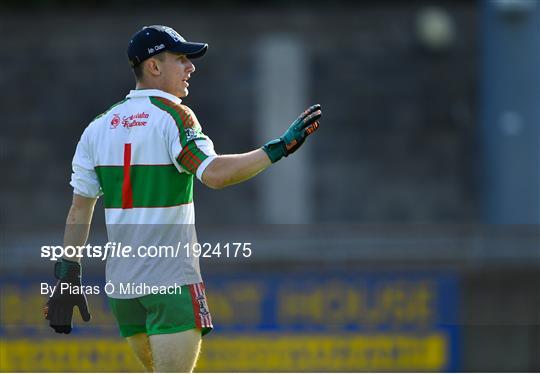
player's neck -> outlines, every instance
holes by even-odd
[[[154,84],[148,84],[144,82],[138,81],[136,84],[135,90],[155,89],[162,90],[164,90],[161,88]]]
[[[174,96],[178,96],[164,88],[159,85],[155,84],[148,84],[144,82],[137,82],[135,89],[136,90],[144,90],[153,89],[162,91],[170,94]]]

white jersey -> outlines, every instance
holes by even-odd
[[[200,179],[204,170],[216,156],[212,141],[204,135],[195,114],[176,97],[160,90],[148,89],[131,91],[124,101],[114,105],[106,112],[95,119],[84,131],[78,144],[73,161],[73,171],[71,182],[75,194],[91,198],[103,195],[109,241],[123,247],[130,245],[133,251],[126,257],[107,257],[106,280],[114,285],[115,291],[110,296],[117,298],[131,298],[143,296],[139,294],[120,294],[120,282],[125,285],[168,286],[198,283],[202,281],[197,257],[178,249],[197,241],[194,228],[193,183],[194,176]],[[157,246],[172,246],[176,249],[160,256],[148,257],[156,252],[148,251],[150,245]]]

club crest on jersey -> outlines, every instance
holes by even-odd
[[[185,131],[186,141],[190,141],[201,137],[200,132],[192,128],[186,128]]]
[[[119,114],[115,113],[114,115],[113,113],[113,117],[110,123],[111,126],[110,127],[111,129],[115,129],[120,123],[121,121]]]

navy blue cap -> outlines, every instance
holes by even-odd
[[[129,61],[131,66],[135,66],[152,56],[165,51],[169,51],[184,54],[191,59],[200,57],[204,55],[208,48],[208,44],[204,43],[188,42],[179,34],[175,30],[170,27],[160,25],[144,26],[141,30],[134,34],[129,43],[127,52]]]

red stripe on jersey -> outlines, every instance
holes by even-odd
[[[208,304],[206,298],[204,291],[204,285],[203,283],[199,283],[198,286],[201,294],[205,301],[205,303],[207,310],[208,313],[204,316],[205,326],[206,327],[212,327],[211,314],[209,310]]]
[[[187,155],[187,147],[185,147],[181,152],[177,160],[181,166],[182,166],[186,169],[191,172],[192,169],[195,168],[195,164],[192,159],[192,158]]]
[[[167,99],[159,97],[156,97],[156,99],[178,114],[182,122],[182,127],[184,128],[193,127],[195,124],[192,118],[191,113],[188,112],[189,109],[187,107],[180,104],[177,104]]]
[[[130,176],[131,152],[131,145],[132,144],[128,143],[124,145],[124,163],[123,168],[124,172],[124,176],[122,188],[122,209],[128,209],[133,208],[133,194],[131,180]]]
[[[179,157],[179,163],[187,169],[194,175],[198,167],[201,163],[202,162],[189,148],[185,147],[182,151]]]
[[[189,287],[193,308],[193,312],[195,320],[196,327],[198,328],[202,328],[202,327],[199,304],[197,300],[197,296],[195,287],[197,286],[194,284],[190,284]]]

